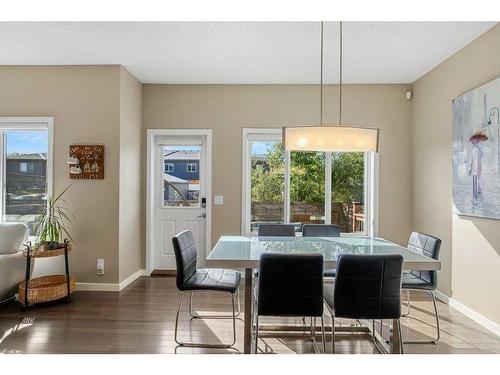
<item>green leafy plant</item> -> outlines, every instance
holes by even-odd
[[[57,195],[53,195],[48,197],[47,205],[41,214],[38,216],[35,230],[38,235],[37,247],[41,247],[51,250],[62,247],[60,242],[63,236],[67,236],[69,239],[73,240],[66,228],[67,224],[72,222],[74,216],[66,206],[66,202],[62,197],[71,186],[70,185]]]

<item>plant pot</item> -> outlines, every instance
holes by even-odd
[[[37,247],[37,251],[51,251],[60,249],[64,249],[65,245],[64,243],[55,242],[52,242],[48,243],[41,244]]]
[[[38,247],[30,252],[30,257],[34,258],[49,257],[61,255],[65,255],[65,245],[60,243],[60,247],[56,249],[52,250],[49,249],[44,247],[44,245]],[[68,253],[71,252],[72,248],[71,242],[67,244]],[[24,254],[27,255],[27,253]]]

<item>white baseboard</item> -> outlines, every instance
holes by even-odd
[[[480,325],[493,333],[498,336],[500,336],[500,325],[494,322],[473,310],[465,305],[454,299],[449,297],[443,293],[439,291],[435,291],[436,298],[447,304],[451,307],[460,312]]]
[[[443,293],[438,290],[437,289],[434,293],[436,298],[446,304],[449,304],[450,297]]]
[[[121,282],[119,284],[119,289],[120,291],[127,287],[130,284],[136,280],[140,277],[145,275],[146,273],[145,269],[140,269]]]
[[[146,273],[144,269],[141,269],[131,275],[120,283],[76,283],[74,288],[78,291],[98,291],[115,292],[119,292],[125,288],[134,281],[140,277],[145,275]]]
[[[77,283],[79,282],[75,283],[75,290],[78,291],[97,291],[116,292],[120,291],[119,286],[119,284],[115,283]]]

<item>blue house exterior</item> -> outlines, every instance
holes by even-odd
[[[189,181],[195,180],[199,180],[199,160],[193,160],[171,159],[164,159],[164,172],[181,179]]]
[[[199,197],[200,155],[198,151],[184,150],[167,151],[164,156],[164,199],[166,205],[176,205],[185,199],[189,201],[198,201]]]

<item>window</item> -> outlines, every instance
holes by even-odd
[[[0,118],[0,154],[2,158],[0,165],[0,182],[3,187],[1,193],[2,197],[0,205],[2,220],[8,222],[24,222],[30,227],[30,235],[36,235],[35,230],[36,217],[45,207],[47,203],[47,197],[50,192],[51,174],[49,141],[52,123],[50,119],[43,120],[35,119]]]
[[[243,144],[243,196],[242,233],[251,233],[256,231],[260,223],[292,223],[300,233],[303,224],[335,224],[340,226],[342,232],[374,235],[374,222],[370,215],[374,210],[369,208],[373,202],[375,157],[373,153],[347,152],[343,153],[307,152],[284,152],[281,141],[281,129],[245,129]]]
[[[24,173],[33,173],[35,168],[35,164],[32,162],[20,161],[19,164],[19,172]]]
[[[250,180],[251,200],[250,213],[251,231],[257,230],[259,224],[264,223],[284,223],[284,151],[281,142],[273,141],[251,141],[250,172]]]
[[[290,223],[294,223],[299,231],[303,224],[325,224],[325,153],[319,152],[291,152],[290,157]]]
[[[165,163],[165,172],[169,173],[170,172],[174,172],[174,164],[172,163]]]
[[[193,173],[196,172],[196,164],[192,163],[188,163],[186,168],[187,172]]]
[[[342,232],[358,232],[365,233],[365,218],[364,214],[365,210],[365,153],[359,152],[346,152],[342,153],[333,153],[331,157],[332,159],[332,165],[331,188],[332,192],[331,201],[331,223],[339,225]]]
[[[19,171],[23,173],[27,173],[28,171],[28,164],[25,162],[20,162],[19,167]]]
[[[199,176],[190,173],[196,172],[197,163],[187,163],[186,160],[199,162],[200,158],[201,146],[197,145],[167,145],[161,146],[164,163],[163,184],[163,205],[170,207],[200,207],[200,183]],[[174,162],[186,163],[186,169],[180,168],[174,169]]]

